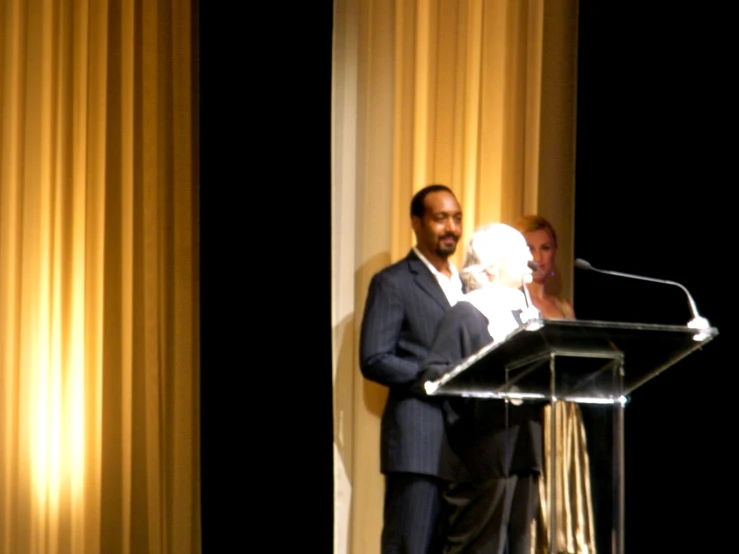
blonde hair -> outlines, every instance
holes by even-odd
[[[523,215],[519,217],[514,226],[516,229],[522,233],[535,231],[543,229],[547,231],[551,237],[555,247],[557,246],[557,238],[555,229],[549,221],[543,217],[538,215]]]

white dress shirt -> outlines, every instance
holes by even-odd
[[[463,296],[462,283],[457,268],[447,260],[447,263],[452,275],[449,277],[437,270],[423,255],[414,245],[413,249],[416,254],[430,270],[437,280],[450,304],[452,307]]]

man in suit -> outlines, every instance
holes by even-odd
[[[461,236],[462,211],[452,191],[444,185],[430,185],[417,192],[411,201],[410,218],[417,243],[406,257],[374,275],[370,283],[362,324],[360,342],[360,367],[364,377],[388,387],[389,392],[381,423],[381,470],[385,476],[384,520],[382,534],[382,554],[433,554],[441,551],[447,518],[443,493],[450,483],[458,479],[463,466],[449,448],[444,429],[444,419],[440,399],[426,397],[416,389],[421,363],[428,353],[438,323],[444,314],[462,296],[462,286],[458,271],[449,260]]]

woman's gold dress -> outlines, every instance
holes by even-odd
[[[534,539],[532,543],[533,554],[550,554],[549,532],[551,515],[549,502],[552,456],[555,455],[555,511],[556,525],[554,538],[555,554],[595,554],[594,520],[590,479],[590,470],[586,436],[581,410],[577,403],[560,401],[554,403],[556,419],[553,442],[551,427],[551,405],[545,406],[543,421],[544,449],[544,471],[539,482],[540,502],[538,516],[534,523]]]

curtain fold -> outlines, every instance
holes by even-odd
[[[379,470],[379,423],[388,389],[362,379],[358,366],[359,329],[368,285],[373,273],[406,255],[414,240],[408,212],[412,194],[429,183],[444,183],[456,193],[464,213],[464,233],[468,238],[478,225],[494,220],[512,224],[521,213],[540,213],[556,225],[564,261],[571,255],[574,176],[574,143],[575,113],[577,0],[335,0],[333,24],[332,172],[332,296],[335,476],[335,552],[369,553],[379,551],[384,483]],[[464,249],[460,247],[452,260],[459,266]],[[571,271],[562,276],[569,291]]]
[[[0,554],[51,553],[200,553],[198,251],[195,58],[191,1],[172,0],[30,0],[4,2],[0,8],[0,265],[0,549]]]

